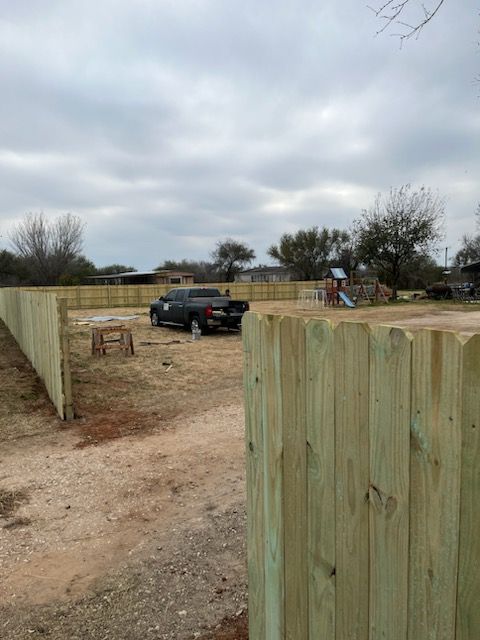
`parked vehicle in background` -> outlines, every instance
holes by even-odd
[[[451,287],[447,284],[443,283],[436,283],[426,288],[426,293],[429,298],[437,300],[446,299],[452,299],[452,291]]]
[[[249,308],[249,303],[245,301],[236,301],[227,296],[223,296],[217,288],[192,287],[173,289],[150,304],[150,317],[152,326],[159,326],[163,324],[182,325],[194,331],[200,330],[204,332],[221,327],[240,329],[243,315]]]
[[[480,299],[480,288],[472,282],[449,283],[438,283],[426,288],[427,297],[438,300],[442,299],[467,300],[476,300]]]

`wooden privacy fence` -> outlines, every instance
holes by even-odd
[[[69,309],[89,309],[137,306],[148,306],[151,301],[165,294],[174,287],[187,285],[84,285],[78,286],[25,287],[21,290],[32,291],[51,292],[56,293],[58,297],[65,298]],[[222,293],[228,288],[232,298],[248,300],[249,301],[297,299],[301,289],[312,289],[324,286],[324,281],[302,281],[300,282],[259,283],[218,283],[196,284],[192,286],[218,287]]]
[[[453,332],[422,330],[413,337],[402,329],[345,322],[335,327],[323,320],[248,314],[243,321],[246,407],[250,640],[280,639],[301,640],[478,640],[480,633],[480,334],[465,342]]]
[[[3,288],[0,292],[0,316],[24,353],[44,383],[49,396],[62,420],[73,418],[72,392],[69,356],[67,305],[65,300],[59,299],[52,293],[29,292]]]

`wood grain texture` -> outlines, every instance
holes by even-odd
[[[306,408],[307,466],[307,541],[309,638],[335,639],[335,427],[334,394],[335,369],[334,356],[334,335],[331,323],[324,320],[310,320],[307,325],[306,334],[307,347],[306,356]]]
[[[301,318],[288,317],[282,318],[280,326],[282,415],[284,452],[284,466],[283,481],[284,485],[285,585],[285,639],[290,640],[304,640],[308,639],[307,562],[307,498],[306,465],[305,340],[305,322]]]
[[[411,368],[411,337],[401,329],[381,326],[371,328],[370,345],[370,381],[369,402],[370,470],[369,508],[370,563],[369,640],[406,640],[408,619],[408,579],[410,438]]]
[[[283,457],[282,397],[279,393],[281,386],[281,373],[280,316],[264,316],[262,320],[260,339],[263,387],[262,404],[262,416],[264,427],[264,467],[265,471],[264,488],[265,539],[265,582],[266,586],[265,605],[265,639],[274,640],[284,638],[285,629],[284,556]]]
[[[461,376],[462,370],[462,344],[458,336],[452,333],[429,330],[424,330],[415,335],[412,351],[412,408],[411,431],[410,512],[409,620],[408,640],[452,640],[455,636],[459,521],[462,400]]]
[[[368,639],[369,531],[368,509],[369,465],[369,436],[368,431],[369,409],[369,328],[361,323],[340,323],[334,331],[335,351],[335,425],[336,433],[335,450],[336,486],[336,639],[341,640],[364,640]]]
[[[480,584],[480,573],[479,569],[480,559],[480,394],[479,390],[480,358],[480,335],[475,335],[463,346],[462,430],[461,497],[458,584],[456,628],[456,640],[477,640],[480,636],[480,608],[479,604]]]
[[[266,638],[265,615],[265,524],[264,501],[264,459],[263,386],[261,352],[261,329],[262,317],[256,314],[250,313],[245,315],[243,324],[244,385],[247,488],[247,552],[249,595],[249,636],[251,640],[262,640]]]

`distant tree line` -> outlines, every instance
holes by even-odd
[[[330,266],[342,267],[347,273],[373,271],[391,287],[395,298],[399,288],[420,288],[441,280],[443,268],[435,261],[434,256],[443,237],[444,201],[439,195],[424,187],[415,190],[408,184],[378,195],[370,208],[363,211],[348,230],[315,226],[282,235],[277,243],[270,246],[267,252],[275,263],[288,269],[294,278],[301,280],[321,279]],[[82,253],[84,225],[80,218],[68,213],[50,221],[42,213],[27,215],[10,233],[11,250],[0,250],[0,285],[73,285],[83,283],[88,276],[137,271],[133,266],[113,264],[98,268]],[[167,260],[160,264],[155,270],[167,269],[193,273],[195,282],[230,282],[256,259],[255,253],[246,243],[230,238],[217,242],[208,260],[195,261],[184,259],[179,261]],[[477,210],[477,234],[463,236],[461,248],[454,258],[454,264],[460,266],[470,262],[480,261],[480,204]]]

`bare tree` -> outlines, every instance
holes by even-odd
[[[83,236],[84,224],[78,217],[71,214],[66,214],[57,218],[51,222],[46,219],[43,213],[35,214],[31,213],[26,215],[25,219],[13,227],[9,237],[12,245],[16,251],[17,255],[23,259],[28,268],[32,284],[57,284],[61,276],[68,272],[69,266],[80,256],[83,243]]]
[[[377,33],[381,33],[388,29],[393,24],[397,25],[401,28],[401,32],[392,34],[400,38],[401,43],[413,37],[418,37],[423,28],[433,19],[446,0],[440,0],[430,1],[428,5],[424,4],[415,3],[410,0],[383,0],[382,4],[369,7],[383,23],[383,26],[379,29]],[[411,21],[408,19],[403,19],[409,8],[415,4],[419,9],[419,14]]]

